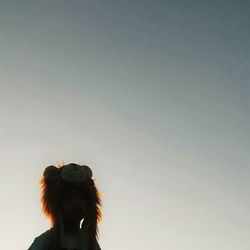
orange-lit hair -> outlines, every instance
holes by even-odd
[[[51,239],[51,247],[56,250],[60,248],[60,236],[62,229],[62,222],[60,205],[60,201],[62,193],[67,190],[71,188],[77,189],[85,195],[87,199],[88,205],[88,209],[87,214],[85,219],[89,225],[88,229],[89,247],[90,250],[96,250],[97,239],[98,235],[98,224],[101,220],[102,216],[101,209],[101,195],[96,186],[93,179],[91,178],[86,181],[82,183],[70,183],[63,180],[60,175],[61,171],[65,165],[62,165],[57,168],[53,168],[56,170],[57,174],[49,178],[43,175],[40,181],[41,187],[41,198],[42,210],[46,217],[48,217],[51,222],[53,235]],[[76,165],[78,164],[70,163]]]

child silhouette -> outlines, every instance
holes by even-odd
[[[101,219],[101,205],[100,194],[95,185],[92,175],[91,169],[85,165],[78,165],[74,163],[70,163],[70,164],[57,167],[53,165],[46,167],[41,180],[42,192],[41,197],[42,209],[45,214],[51,221],[52,227],[41,235],[35,238],[28,250],[101,250],[97,241],[98,225]]]

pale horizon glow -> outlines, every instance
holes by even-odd
[[[250,133],[249,20],[249,3],[245,1],[116,1],[1,1],[0,6],[0,65],[1,167],[1,249],[16,250],[27,249],[36,237],[51,227],[49,222],[41,212],[39,180],[46,165],[72,162],[90,165],[103,199],[103,220],[100,227],[99,242],[103,250],[248,250],[250,243],[249,191],[250,185],[249,147]]]

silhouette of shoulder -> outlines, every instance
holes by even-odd
[[[31,245],[28,249],[29,250],[46,250],[48,246],[49,242],[49,237],[51,229],[50,231],[50,229],[46,231],[40,235],[36,237]]]
[[[40,235],[36,237],[31,245],[28,249],[29,250],[48,250],[49,244],[49,240],[51,229],[50,229],[46,231]],[[98,243],[97,244],[97,250],[101,250],[101,249]]]

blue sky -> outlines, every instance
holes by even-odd
[[[2,207],[1,220],[1,248],[13,249],[27,249],[35,237],[49,228],[49,222],[41,215],[39,200],[40,192],[38,181],[45,166],[63,161],[87,164],[93,169],[97,184],[103,194],[103,206],[104,219],[100,229],[100,244],[103,249],[136,250],[140,249],[203,250],[248,250],[250,221],[249,182],[250,177],[249,162],[250,93],[249,60],[249,1],[62,1],[53,1],[0,1],[0,88],[1,141],[0,148],[2,165],[1,186]],[[15,241],[8,241],[11,234]]]

